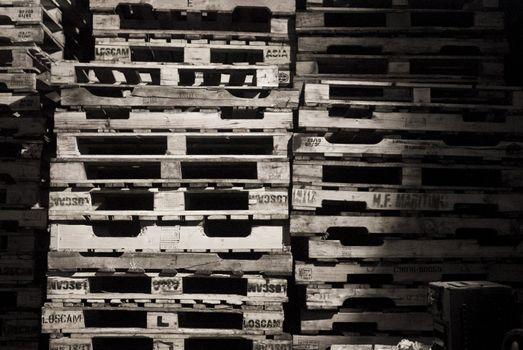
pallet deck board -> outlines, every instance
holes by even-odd
[[[223,232],[228,234],[222,237],[213,237],[206,234],[203,225],[193,226],[172,225],[168,226],[143,225],[137,237],[98,237],[93,226],[86,225],[52,224],[50,250],[63,251],[77,251],[81,252],[94,251],[101,252],[122,251],[165,252],[188,251],[221,251],[225,252],[232,251],[243,251],[282,252],[285,248],[283,243],[284,235],[282,226],[253,225],[250,234],[244,237],[236,235],[232,232]]]
[[[373,349],[393,350],[405,337],[395,335],[361,336],[319,335],[293,335],[293,349],[300,350],[327,350],[331,348],[334,349],[338,346],[353,346],[353,348],[345,349],[343,350],[375,350]],[[416,337],[408,336],[412,341],[416,341],[423,346],[418,350],[429,350],[433,341],[433,337]]]

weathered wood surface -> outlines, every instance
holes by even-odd
[[[34,111],[39,110],[40,106],[40,100],[39,95],[35,94],[23,93],[7,93],[3,92],[5,93],[0,93],[0,106],[4,106],[13,111]]]
[[[5,298],[14,301],[14,303],[8,307],[11,308],[20,310],[26,308],[37,308],[41,307],[43,299],[42,291],[39,288],[29,287],[0,286],[0,295]]]
[[[439,8],[443,9],[458,10],[493,9],[498,9],[500,4],[498,0],[469,0],[457,2],[453,1],[453,2],[434,0],[429,3],[422,3],[410,0],[394,0],[385,4],[382,2],[367,1],[352,3],[354,2],[334,2],[327,0],[306,0],[306,8],[310,11],[324,10],[345,12],[345,9],[372,8],[396,8],[403,9],[407,8],[426,9]]]
[[[47,121],[45,117],[16,117],[16,115],[8,115],[0,118],[0,129],[3,134],[6,135],[17,138],[40,138],[46,131],[46,125]]]
[[[393,350],[405,337],[387,335],[371,336],[350,336],[328,335],[293,335],[293,349],[300,350],[324,350],[333,349],[338,346],[355,346],[349,350]],[[433,342],[433,338],[429,337],[419,337],[409,336],[410,340],[419,342],[425,346],[419,350],[430,350],[430,347]],[[392,346],[392,349],[386,348]]]
[[[0,192],[3,196],[0,199],[0,208],[38,208],[40,201],[40,191],[38,183],[23,183],[22,182],[15,184],[4,184],[0,183]]]
[[[35,6],[15,6],[13,7],[2,7],[2,15],[10,19],[11,23],[22,24],[37,24],[43,21],[42,8]]]
[[[42,44],[44,40],[44,32],[43,28],[37,25],[28,26],[24,26],[20,27],[12,25],[0,25],[0,38],[3,38],[13,44],[26,43],[33,43]]]
[[[47,210],[42,208],[38,209],[16,210],[4,209],[0,210],[0,222],[15,222],[19,227],[34,228],[45,228],[47,221]]]
[[[23,159],[19,160],[0,160],[0,176],[5,176],[11,181],[16,183],[21,182],[32,181],[37,182],[41,180],[40,171],[40,161],[36,160],[26,160]]]

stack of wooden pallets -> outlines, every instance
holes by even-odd
[[[433,326],[428,308],[427,283],[431,281],[485,279],[521,287],[523,246],[521,242],[522,186],[522,129],[523,95],[521,89],[504,85],[504,57],[509,51],[504,36],[503,14],[496,1],[421,1],[417,0],[349,1],[308,0],[306,12],[297,13],[298,54],[296,79],[305,80],[304,103],[299,112],[299,133],[294,134],[293,188],[291,234],[303,247],[301,256],[296,255],[295,278],[303,287],[304,302],[301,317],[301,334],[294,337],[294,349],[352,349],[355,344],[392,346],[404,337],[430,346]]]
[[[50,199],[51,243],[48,258],[47,300],[42,317],[43,332],[51,334],[51,349],[103,348],[194,349],[213,347],[252,349],[290,349],[292,340],[283,331],[283,306],[287,301],[288,276],[293,272],[287,225],[290,176],[289,148],[294,110],[298,108],[299,91],[289,88],[290,51],[289,22],[294,18],[295,1],[125,1],[91,1],[96,60],[89,63],[64,61],[51,66],[51,84],[60,87],[60,109],[55,113],[56,156],[51,162],[51,188]]]
[[[53,107],[52,102],[44,97],[49,90],[46,84],[49,67],[53,60],[62,58],[63,48],[63,36],[60,5],[51,0],[1,0],[0,5],[0,299],[0,348],[8,350],[19,349],[38,350],[40,331],[40,311],[45,271],[45,262],[48,238],[46,230],[47,220],[44,180],[47,176],[45,169],[44,139]]]

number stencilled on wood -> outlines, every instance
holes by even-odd
[[[320,137],[305,137],[304,139],[303,137],[303,142],[305,146],[306,147],[316,147],[320,145],[322,141],[322,138]]]
[[[62,341],[54,339],[50,341],[50,350],[92,350],[92,346],[90,341],[83,341],[78,339],[70,340],[72,339],[67,339],[67,341]]]
[[[262,204],[268,204],[273,203],[286,204],[288,200],[287,195],[279,194],[249,194],[249,200],[250,204],[252,202]]]
[[[245,313],[244,315],[243,330],[268,330],[281,329],[283,324],[283,317],[279,318],[275,318],[273,315],[251,314]]]
[[[311,280],[312,278],[313,272],[311,268],[309,267],[300,267],[296,266],[298,277],[299,275],[302,280]]]
[[[21,19],[30,19],[33,17],[34,11],[33,9],[29,9],[25,8],[27,9],[20,9],[18,12],[18,18]]]
[[[162,328],[166,328],[177,329],[178,327],[178,315],[174,313],[150,312],[147,315],[147,328],[152,329]]]
[[[316,191],[312,190],[304,189],[294,189],[293,192],[293,202],[296,203],[308,204],[313,203],[315,202],[317,195]]]
[[[255,341],[253,344],[253,350],[291,350],[292,346],[290,341]]]
[[[71,310],[67,311],[53,310],[44,308],[42,315],[42,329],[81,329],[85,328],[85,322],[82,310]]]
[[[393,267],[393,272],[396,273],[441,273],[444,271],[443,270],[442,266],[434,265],[398,265]]]
[[[65,278],[53,277],[49,277],[47,281],[47,289],[48,293],[53,294],[79,294],[77,293],[85,294],[89,292],[89,286],[88,279]]]
[[[248,283],[247,290],[248,296],[256,296],[275,295],[279,295],[286,296],[287,292],[287,284],[286,280],[265,279],[267,280],[259,279],[261,280],[249,280]]]
[[[160,249],[163,250],[175,249],[178,247],[180,240],[180,227],[159,227],[160,231]],[[144,232],[144,234],[147,234],[147,227]]]
[[[377,193],[373,195],[372,203],[368,205],[374,209],[392,208],[393,209],[413,209],[422,210],[426,209],[439,210],[452,209],[449,205],[444,195],[440,194],[424,194],[402,193]]]
[[[128,47],[116,47],[112,46],[96,45],[95,50],[95,55],[97,60],[110,61],[116,60],[129,61],[131,58],[131,49]]]
[[[151,294],[181,294],[183,289],[182,286],[182,278],[178,277],[153,277],[151,284]]]
[[[30,40],[32,37],[32,32],[30,31],[20,31],[17,33],[17,37],[19,40],[26,41]]]
[[[50,198],[50,207],[74,207],[91,208],[91,200],[89,195],[81,194],[52,194]]]

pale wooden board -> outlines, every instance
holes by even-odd
[[[35,43],[42,44],[44,39],[44,32],[43,28],[37,25],[29,26],[21,26],[21,27],[9,25],[0,25],[0,38],[4,38],[8,40],[13,44],[24,43]]]
[[[34,6],[18,6],[14,7],[6,7],[2,8],[2,12],[3,16],[8,17],[12,23],[23,24],[37,24],[43,21],[43,17],[42,12],[42,8]]]
[[[381,130],[418,131],[455,132],[488,133],[518,133],[523,132],[523,123],[520,117],[513,115],[507,115],[504,121],[500,122],[479,121],[464,121],[464,113],[425,113],[403,112],[379,112],[373,111],[370,118],[353,118],[335,117],[329,116],[329,111],[325,109],[300,109],[299,114],[299,127],[315,130],[337,129],[360,130],[364,129]]]
[[[0,105],[8,107],[12,111],[34,111],[39,110],[40,106],[40,100],[39,95],[33,94],[15,93],[0,93]]]
[[[99,86],[119,88],[131,86],[146,85],[198,87],[208,86],[204,80],[204,75],[211,74],[221,77],[218,86],[223,87],[231,86],[248,88],[255,87],[273,88],[279,85],[278,79],[279,75],[278,66],[240,65],[198,65],[155,63],[108,63],[96,62],[87,64],[69,61],[63,61],[52,65],[50,83],[56,85],[93,86]],[[191,75],[194,79],[193,85],[187,86],[182,84],[182,76]],[[243,85],[230,85],[230,81],[235,81],[243,81]]]
[[[375,336],[346,336],[324,335],[316,335],[312,336],[308,335],[293,335],[293,349],[298,350],[326,350],[335,348],[337,346],[347,346],[345,345],[355,346],[355,348],[348,348],[351,350],[397,350],[387,348],[387,346],[396,346],[405,337],[397,336],[389,336],[385,335]],[[430,350],[430,346],[433,342],[433,337],[419,337],[409,336],[410,340],[420,342],[425,345],[419,350]],[[374,348],[371,346],[377,346]]]
[[[293,119],[292,111],[286,110],[271,110],[261,111],[262,118],[256,119],[225,118],[219,110],[197,111],[173,111],[167,110],[163,112],[149,111],[130,111],[128,119],[113,119],[109,117],[105,119],[87,119],[86,112],[78,112],[59,110],[54,114],[54,131],[58,133],[79,130],[116,131],[153,129],[158,130],[181,129],[199,129],[204,132],[208,129],[212,130],[227,129],[242,129],[285,130],[292,129]]]
[[[295,1],[291,0],[281,0],[277,1],[271,0],[192,0],[188,1],[184,0],[134,0],[122,2],[119,0],[95,0],[90,2],[90,9],[94,11],[110,11],[115,9],[120,3],[140,5],[144,4],[149,5],[154,9],[161,10],[177,10],[191,12],[232,12],[238,7],[253,7],[268,8],[273,14],[292,15],[295,11]]]
[[[153,253],[124,253],[117,257],[97,256],[89,257],[73,252],[49,252],[48,257],[48,269],[64,271],[78,269],[117,270],[170,270],[202,272],[241,272],[245,273],[252,272],[261,272],[267,275],[277,275],[284,276],[292,274],[292,257],[291,253],[275,254],[265,254],[257,259],[247,259],[235,258],[231,259],[221,258],[217,253],[168,253],[160,255]]]
[[[422,263],[384,263],[360,264],[355,262],[349,263],[340,263],[333,266],[325,266],[296,262],[295,269],[295,279],[298,284],[305,284],[323,282],[328,282],[332,283],[339,282],[343,283],[347,282],[347,276],[352,274],[385,275],[392,275],[394,283],[424,282],[428,282],[440,280],[446,275],[451,275],[456,276],[462,274],[468,278],[472,275],[481,276],[481,280],[488,280],[503,283],[519,283],[523,277],[523,267],[517,264],[503,263],[501,262],[483,263],[461,262],[463,263],[433,261]]]
[[[403,331],[420,332],[433,330],[433,323],[431,314],[426,312],[353,312],[303,311],[301,321],[301,332],[308,333],[318,331],[331,331],[335,322],[354,323],[375,323],[378,331]]]
[[[36,89],[36,73],[0,73],[0,84],[9,90],[20,91],[31,91]]]
[[[96,107],[102,106],[125,107],[185,107],[259,107],[282,108],[297,108],[300,92],[299,90],[273,90],[269,92],[267,97],[242,98],[235,96],[227,90],[220,90],[200,88],[196,89],[188,89],[176,87],[150,87],[144,86],[134,88],[129,96],[125,97],[112,97],[96,96],[86,89],[81,87],[77,88],[63,89],[61,92],[61,106],[73,106]]]
[[[523,207],[523,195],[515,193],[489,194],[463,193],[406,193],[384,192],[366,192],[337,190],[322,190],[293,188],[292,204],[293,209],[302,210],[314,210],[322,207],[323,201],[328,200],[343,202],[362,202],[366,203],[366,210],[401,210],[424,211],[454,211],[456,205],[483,204],[497,205],[497,212],[520,212]]]
[[[201,275],[196,274],[178,273],[172,276],[165,276],[158,273],[149,273],[137,275],[130,273],[111,274],[93,273],[75,273],[66,275],[60,274],[54,276],[51,271],[47,280],[47,298],[54,303],[62,301],[67,302],[75,300],[88,300],[92,301],[119,300],[124,304],[130,300],[149,300],[162,305],[172,303],[176,301],[187,304],[200,302],[220,304],[222,302],[232,305],[276,303],[282,303],[287,301],[287,280],[279,278],[268,278],[261,275],[251,275],[233,276],[222,274]],[[149,277],[150,293],[109,292],[92,290],[91,284],[99,278],[113,278],[116,284],[122,276],[128,280],[134,276],[140,278]],[[240,288],[236,294],[232,291],[227,294],[219,294],[196,292],[188,292],[184,290],[184,281],[197,280],[204,277],[209,281],[213,280],[217,283],[242,280],[246,283],[246,291],[245,296]]]
[[[403,8],[413,6],[410,0],[392,0],[388,6],[386,6],[381,3],[376,4],[372,1],[354,4],[350,3],[346,4],[344,2],[335,4],[336,6],[325,0],[306,0],[306,8],[310,11],[318,11],[327,10],[337,12],[342,12],[346,9],[371,8],[380,7],[405,9]],[[443,1],[434,0],[430,2],[437,4],[439,8],[460,9],[464,10],[481,9],[497,9],[499,6],[499,0],[471,0],[458,3],[452,2],[450,3]],[[427,7],[430,9],[430,5],[424,5],[416,2],[417,8],[423,8]]]
[[[381,245],[375,246],[344,246],[340,241],[334,240],[309,240],[308,245],[309,257],[315,259],[324,259],[328,258],[341,259],[349,258],[360,259],[392,259],[407,258],[430,259],[464,259],[468,258],[487,259],[518,258],[523,258],[523,243],[516,245],[490,246],[486,245],[482,246],[475,240],[460,239],[448,240],[431,240],[427,239],[415,240],[407,240],[385,239]]]
[[[283,244],[284,234],[284,228],[280,226],[253,225],[250,234],[245,237],[234,236],[234,232],[229,232],[227,237],[211,237],[206,234],[202,225],[192,226],[171,225],[167,226],[143,225],[141,230],[137,237],[97,237],[91,225],[52,224],[50,250],[63,251],[75,251],[84,252],[90,250],[101,252],[119,251],[168,252],[198,251],[202,252],[211,251],[244,251],[281,252],[286,248]]]
[[[247,334],[281,334],[283,330],[283,322],[284,316],[282,311],[262,311],[222,310],[171,309],[164,307],[161,311],[155,308],[124,309],[120,308],[97,307],[72,308],[55,307],[43,306],[42,311],[42,333],[56,333],[60,332],[67,333],[100,334],[127,334],[137,332],[144,332],[141,326],[125,328],[86,326],[86,311],[112,311],[137,312],[145,314],[147,319],[146,327],[147,333],[154,334],[214,334],[219,333],[232,335]],[[219,326],[225,328],[208,328],[186,327],[179,324],[179,313],[201,313],[216,312],[239,314],[242,319],[242,329],[236,329],[225,324]]]
[[[518,219],[495,218],[437,217],[424,216],[420,217],[398,217],[376,216],[332,216],[298,215],[293,214],[290,220],[290,230],[291,234],[296,236],[307,235],[325,235],[329,228],[343,227],[348,228],[358,228],[362,227],[367,229],[368,233],[373,235],[386,234],[399,234],[411,237],[434,237],[450,235],[455,235],[460,228],[475,229],[485,229],[494,231],[499,235],[521,235],[523,222]]]

